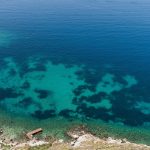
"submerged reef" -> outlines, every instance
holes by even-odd
[[[0,104],[3,108],[11,111],[12,112],[24,115],[31,116],[40,120],[48,119],[52,117],[61,116],[71,121],[73,118],[90,119],[95,119],[102,120],[106,122],[112,122],[132,126],[141,126],[146,123],[150,122],[150,114],[148,110],[150,107],[146,104],[149,102],[144,102],[144,98],[136,92],[138,88],[139,81],[133,76],[128,74],[123,75],[118,77],[113,74],[108,72],[101,74],[96,74],[94,70],[87,69],[83,66],[76,66],[74,65],[66,66],[63,64],[53,64],[50,60],[46,61],[41,65],[43,69],[39,68],[40,59],[29,58],[23,65],[20,65],[11,58],[4,58],[5,67],[1,67],[0,72]],[[28,71],[23,73],[24,69]]]

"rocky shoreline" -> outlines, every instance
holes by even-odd
[[[44,139],[39,139],[35,137],[32,140],[20,141],[19,142],[11,139],[7,139],[1,136],[0,145],[0,150],[106,150],[104,149],[111,150],[150,150],[150,146],[149,146],[142,144],[131,143],[125,139],[115,139],[111,137],[105,138],[99,138],[83,129],[85,128],[80,126],[69,130],[66,134],[70,139],[66,141],[62,140],[64,139],[56,139],[52,137],[48,137]]]

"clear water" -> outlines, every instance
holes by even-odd
[[[46,0],[42,1],[30,0],[19,0],[9,1],[2,0],[0,7],[0,96],[1,122],[7,117],[14,115],[13,120],[21,116],[23,121],[31,117],[32,119],[32,125],[27,124],[29,128],[37,125],[38,120],[41,127],[46,122],[46,126],[50,125],[55,119],[58,127],[58,121],[65,126],[63,118],[70,124],[76,121],[82,121],[90,126],[94,121],[94,126],[102,126],[106,129],[112,128],[114,134],[120,135],[126,137],[132,134],[132,140],[149,143],[150,139],[149,133],[150,129],[150,60],[150,35],[150,12],[149,14],[150,2],[147,0],[140,1],[130,0],[123,1],[115,0],[85,0],[81,1],[77,0]],[[23,127],[22,123],[18,120],[18,126]],[[50,131],[55,130],[56,126],[52,126]],[[59,127],[58,130],[60,133],[63,127]]]

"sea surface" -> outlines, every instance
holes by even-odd
[[[72,124],[80,123],[84,123],[96,133],[103,136],[102,131],[107,137],[110,133],[118,137],[124,137],[130,140],[142,143],[150,144],[150,10],[150,0],[50,0],[1,0],[0,9],[0,109],[1,113],[0,118],[2,127],[7,127],[12,130],[18,128],[18,132],[25,129],[31,129],[40,126],[56,134],[60,134],[62,130]]]

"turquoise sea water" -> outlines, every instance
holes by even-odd
[[[0,118],[2,126],[10,127],[19,128],[18,132],[25,128],[26,130],[39,126],[45,128],[47,132],[59,134],[70,125],[81,123],[87,124],[93,132],[104,135],[110,133],[118,137],[125,137],[135,141],[150,144],[150,85],[150,42],[150,12],[149,14],[150,2],[147,0],[140,1],[129,0],[125,1],[113,0],[100,0],[102,1],[85,0],[81,1],[77,0],[45,0],[41,1],[29,0],[19,0],[9,1],[2,0],[0,7],[0,107],[1,113]]]

